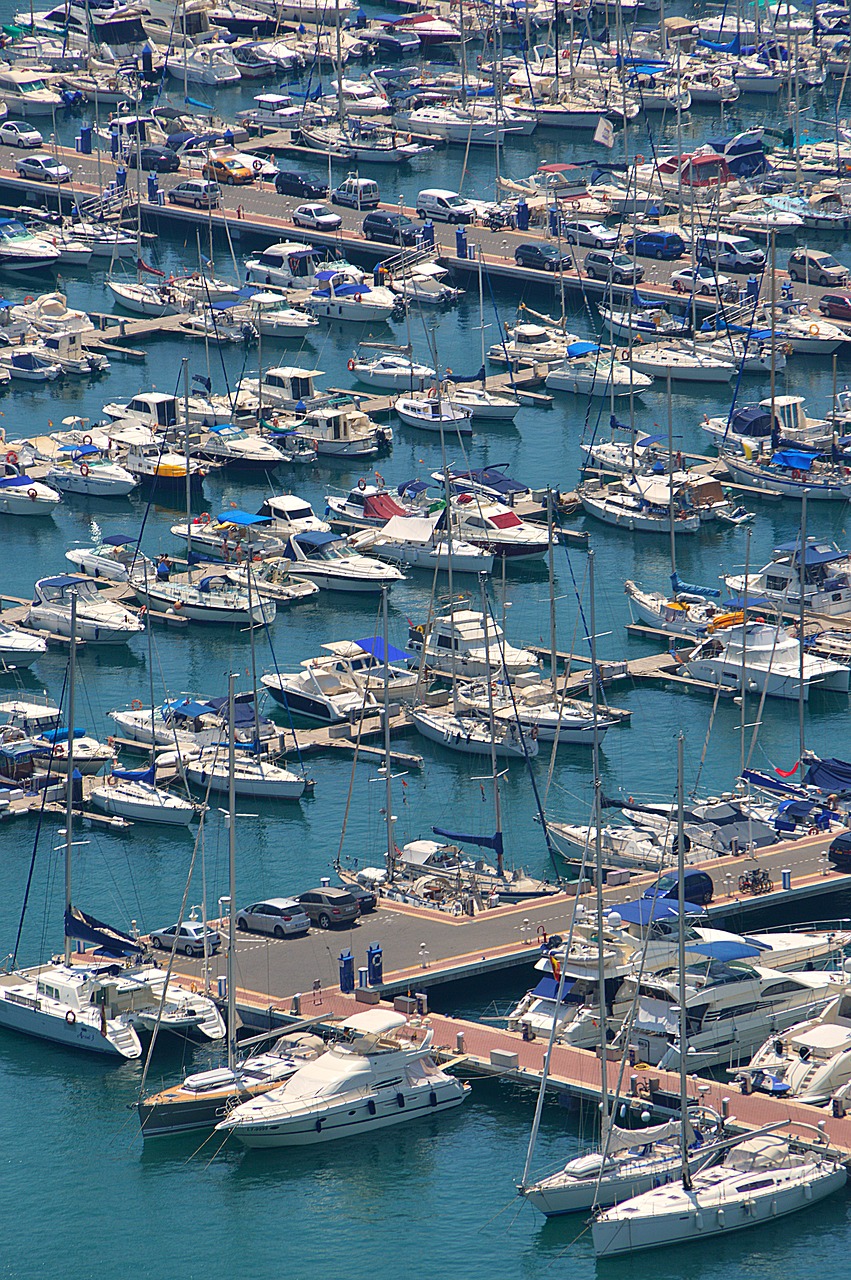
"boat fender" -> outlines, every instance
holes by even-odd
[[[453,371],[450,367],[446,367],[445,373],[446,377],[450,377]]]
[[[74,1025],[76,1021],[76,1013],[70,1009],[66,1011],[65,1018],[66,1023],[70,1026]]]
[[[87,434],[83,436],[83,445],[89,445],[93,444],[91,435]]]
[[[358,482],[358,488],[360,491],[364,491],[366,487],[366,480],[362,477]]]
[[[37,491],[33,488],[31,488],[26,491],[28,496],[31,501],[36,501],[38,496]]]
[[[263,167],[262,160],[256,159],[253,163],[253,168],[255,173],[260,173]]]
[[[401,1110],[405,1107],[405,1097],[403,1093],[399,1092],[396,1096],[397,1104]]]
[[[367,1108],[370,1115],[375,1115],[377,1110],[375,1101],[370,1099],[367,1104]]]
[[[131,710],[141,710],[143,706],[142,701],[138,699],[134,699],[131,703]]]
[[[436,1107],[438,1103],[438,1099],[436,1091],[432,1089],[429,1095],[429,1102],[432,1107]]]
[[[87,464],[81,464],[80,470],[81,476],[86,477],[89,475],[90,469]]]
[[[718,1225],[723,1228],[725,1224],[725,1213],[723,1208],[719,1208],[717,1211],[717,1217]]]
[[[312,449],[318,453],[318,440],[314,438],[311,442]]]
[[[533,741],[537,741],[539,732],[537,724],[532,726],[530,736]]]
[[[318,1118],[315,1123],[315,1129],[317,1133],[321,1133],[323,1122],[323,1118]]]
[[[13,465],[18,462],[18,456],[16,452],[11,450],[6,453],[6,463]]]
[[[354,371],[356,366],[356,362],[354,358],[349,358],[347,364],[347,368],[350,372]]]
[[[179,601],[175,601],[172,607],[174,612],[178,612],[182,609],[183,605],[183,601],[177,600]]]

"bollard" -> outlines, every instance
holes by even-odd
[[[227,999],[227,980],[226,976],[220,976],[217,980],[217,990],[218,998],[223,1001]]]
[[[427,248],[434,248],[435,244],[435,230],[433,222],[428,218],[423,224],[422,231],[423,246]]]
[[[465,1053],[465,1045],[464,1032],[460,1031],[456,1033],[456,1052],[460,1054]]]
[[[638,1079],[637,1075],[633,1074],[630,1077],[630,1093],[634,1098],[638,1093]]]
[[[125,166],[121,165],[116,168],[116,189],[120,192],[124,190],[126,186],[127,172]]]
[[[157,192],[157,203],[160,207],[164,207],[166,203],[166,194],[164,190],[160,189]]]
[[[530,213],[528,204],[525,200],[521,198],[517,205],[516,215],[517,229],[523,232],[528,231]]]
[[[783,890],[790,890],[792,886],[791,883],[791,869],[781,869],[781,881]]]
[[[729,1110],[730,1100],[728,1096],[721,1099],[721,1113],[722,1119],[727,1120],[729,1117]]]
[[[368,967],[358,967],[358,987],[365,990],[368,986]]]
[[[330,877],[320,877],[320,885],[322,888],[326,888],[330,887],[331,882]]]

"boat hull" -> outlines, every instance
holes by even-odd
[[[134,1048],[138,1046],[138,1052],[123,1053],[107,1036],[102,1035],[99,1027],[78,1017],[71,1024],[66,1018],[16,1003],[4,996],[0,998],[0,1027],[61,1045],[68,1048],[94,1053],[121,1061],[131,1057],[141,1057],[142,1048],[135,1034],[129,1044],[135,1040]]]

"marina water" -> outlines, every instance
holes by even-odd
[[[120,1280],[137,1273],[201,1278],[333,1275],[349,1280],[394,1280],[419,1272],[463,1274],[467,1280],[590,1276],[596,1268],[582,1220],[543,1221],[514,1195],[531,1124],[532,1095],[501,1082],[476,1081],[472,1102],[456,1112],[345,1144],[251,1154],[202,1135],[142,1144],[134,1110],[141,1070],[137,1062],[113,1067],[9,1034],[0,1037],[0,1202],[4,1207],[0,1276]],[[689,779],[706,795],[728,790],[740,764],[740,710],[722,700],[707,743],[712,700],[692,693],[620,683],[610,689],[611,701],[632,711],[632,721],[607,733],[602,754],[605,794],[673,799],[676,731],[686,732]],[[253,805],[238,827],[238,897],[243,900],[303,890],[331,872],[344,815],[349,765],[321,755],[307,762],[317,793],[299,804]],[[150,929],[175,918],[192,846],[186,832],[138,828],[127,833],[83,832],[75,854],[75,901],[120,927]],[[848,1275],[849,1200],[838,1194],[812,1212],[741,1237],[653,1255],[655,1275],[700,1280]],[[485,425],[466,447],[469,464],[507,463],[511,474],[534,486],[574,487],[582,437],[607,430],[609,405],[559,395],[550,409],[522,408],[513,428]],[[176,390],[185,345],[167,338],[152,343],[144,366],[115,361],[106,378],[0,392],[0,411],[8,438],[52,429],[69,413],[97,419],[105,401],[126,399],[140,389]],[[102,533],[137,532],[144,509],[141,500],[114,502],[69,498],[52,521],[5,520],[0,534],[1,591],[26,598],[36,577],[65,570],[64,552]],[[488,832],[493,820],[490,792],[465,761],[413,738],[406,746],[425,755],[425,768],[396,785],[399,842],[430,834],[432,822]],[[625,578],[663,589],[670,569],[667,539],[627,535],[589,521],[597,568],[598,647],[603,658],[648,653],[647,643],[626,638]],[[249,637],[225,629],[187,628],[186,633],[154,629],[153,682],[157,699],[180,693],[223,694],[231,668],[248,688]],[[257,649],[260,668],[291,668],[332,640],[373,635],[379,625],[374,602],[325,596],[281,613]],[[84,651],[79,664],[77,724],[104,738],[110,709],[150,696],[145,637],[116,652]],[[195,512],[257,507],[269,491],[291,488],[323,512],[325,493],[355,485],[363,472],[325,463],[276,476],[273,486],[221,473],[207,481]],[[29,964],[61,948],[62,871],[56,825],[42,831],[19,959]],[[495,577],[491,595],[512,643],[549,643],[548,594],[544,562]],[[410,318],[416,354],[428,357],[425,328],[435,326],[438,355],[458,373],[473,374],[480,364],[479,304],[473,288],[451,312]],[[551,874],[528,776],[513,764],[503,785],[506,846],[511,860],[535,874]],[[34,823],[21,819],[0,827],[0,936],[5,950],[13,944],[33,847]],[[713,525],[677,545],[681,577],[712,586],[720,573],[744,567],[747,532]],[[343,857],[374,865],[381,860],[385,836],[375,764],[358,764]],[[559,647],[587,654],[586,553],[560,548],[555,556]],[[323,369],[323,385],[349,385],[346,363],[361,332],[322,326],[305,351],[264,340],[264,360]],[[551,817],[587,821],[591,799],[589,752],[577,747],[560,750],[546,804]],[[577,1153],[595,1118],[551,1103],[545,1109],[536,1166],[542,1171]],[[701,388],[673,395],[674,448],[706,452],[700,419],[728,410],[729,389]],[[822,755],[848,757],[848,697],[814,694],[807,709],[807,745]],[[461,148],[379,177],[385,199],[412,198],[422,185],[461,185]],[[752,764],[788,768],[797,757],[797,725],[788,705],[766,703]],[[390,485],[428,474],[441,464],[435,442],[401,426],[391,456],[376,462]],[[754,569],[797,532],[796,504],[759,502],[748,555]],[[510,142],[501,171],[522,178],[541,161],[591,158],[591,141],[566,144],[555,136]],[[820,416],[831,406],[830,366],[795,355],[777,389],[804,394],[810,415]],[[403,647],[409,620],[420,621],[429,605],[430,579],[413,575],[390,596],[391,642]],[[211,377],[216,390],[256,366],[256,351],[205,351],[199,344],[190,350],[191,372]],[[227,889],[227,839],[220,813],[207,820],[204,853],[207,908]],[[527,982],[520,972],[503,988],[447,989],[434,997],[439,1008],[476,1017]],[[62,691],[66,659],[53,648],[29,673],[0,678],[0,693]],[[65,272],[60,285],[76,308],[109,310],[103,271]],[[144,255],[167,275],[198,265],[194,232],[185,241],[161,235]],[[181,511],[154,505],[142,545],[147,554],[181,550],[168,531]],[[355,932],[330,935],[322,983],[337,981],[336,954],[350,944],[360,958],[373,934],[369,921]],[[810,512],[810,532],[847,544],[846,509],[837,503]],[[210,1056],[161,1050],[148,1083],[171,1079]],[[493,156],[473,153],[462,189],[483,197],[493,189]],[[655,392],[635,404],[638,426],[666,431],[664,395]],[[683,132],[686,145],[718,132],[717,117],[694,108]],[[756,99],[724,122],[730,133],[766,116]],[[500,320],[512,319],[520,295],[493,284]],[[746,378],[740,400],[753,403],[769,393],[768,379]],[[251,85],[215,101],[223,114],[249,103]],[[521,297],[531,307],[556,314],[548,291],[530,288]],[[498,321],[486,286],[486,344],[496,341]],[[12,301],[39,289],[11,279],[2,288]],[[591,332],[585,308],[576,305],[568,322],[579,332]],[[405,327],[397,323],[369,336],[404,343]],[[497,251],[501,235],[473,229],[469,238]],[[216,245],[216,273],[234,277],[226,249]],[[600,1267],[615,1277],[635,1274],[625,1260]],[[68,143],[80,121],[61,119],[56,131]],[[543,789],[548,757],[543,751],[533,767]],[[851,376],[851,360],[840,354],[839,386]],[[849,263],[851,244],[828,246]],[[188,900],[201,903],[200,871]],[[656,145],[673,141],[668,125]]]

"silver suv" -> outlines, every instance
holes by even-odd
[[[601,280],[609,280],[617,284],[638,284],[644,276],[644,269],[633,261],[627,253],[607,250],[592,250],[584,256],[584,271],[590,279]]]
[[[310,920],[300,903],[292,898],[274,898],[252,904],[238,912],[236,918],[236,929],[243,931],[250,931],[270,934],[276,938],[305,933],[309,930]]]
[[[299,895],[298,901],[312,922],[327,930],[333,925],[351,923],[357,920],[360,910],[357,900],[346,888],[322,887]]]

